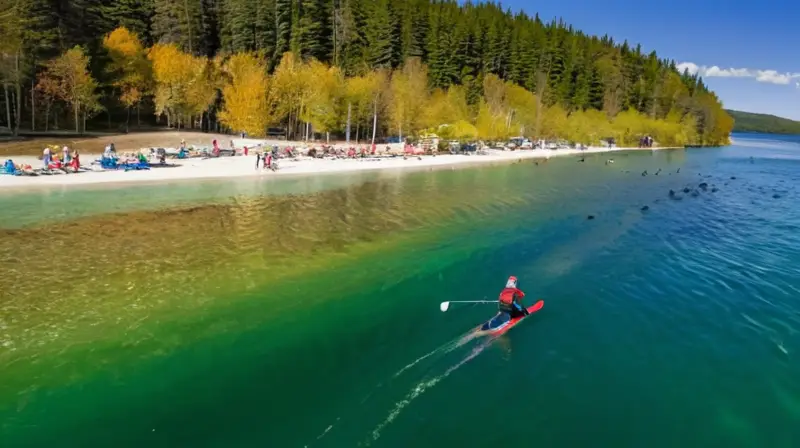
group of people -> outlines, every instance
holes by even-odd
[[[277,168],[277,164],[274,162],[277,157],[277,145],[270,151],[257,152],[257,158],[255,168],[259,169],[260,166],[263,169],[269,169],[275,171]]]
[[[44,169],[49,170],[61,170],[69,167],[72,170],[77,172],[80,168],[80,158],[77,150],[72,151],[66,146],[64,146],[61,151],[62,155],[59,157],[57,149],[55,151],[50,147],[46,147],[43,151],[43,158]]]

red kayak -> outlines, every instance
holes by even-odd
[[[503,313],[499,313],[494,317],[477,328],[476,327],[476,332],[480,334],[502,335],[518,323],[525,318],[542,309],[544,304],[544,300],[540,300],[528,308],[527,307],[528,315],[516,317],[512,319],[509,319],[507,314]]]

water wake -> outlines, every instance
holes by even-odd
[[[469,332],[467,334],[440,346],[422,357],[418,358],[401,369],[392,376],[393,379],[417,365],[421,362],[437,354],[443,356],[462,346],[466,343],[475,338],[474,332]]]
[[[444,356],[465,344],[476,337],[474,332],[469,332],[436,348],[430,352],[416,359],[402,368],[392,375],[391,379],[395,379],[401,375],[419,364],[435,355]],[[389,419],[380,425],[378,431],[391,422],[402,409],[424,390],[434,385],[453,371],[475,357],[483,348],[486,345],[475,348],[480,349],[477,353],[473,349],[473,353],[464,360],[449,369],[442,375],[426,382],[420,383],[414,391],[418,391],[412,398],[406,398],[407,403],[403,404],[398,410],[397,406],[394,411],[395,415],[390,415]],[[327,427],[322,433],[317,436],[316,441],[319,441],[327,435],[342,418],[338,417],[335,422]],[[368,394],[361,403],[363,404],[372,394]],[[382,386],[381,382],[377,387]],[[306,448],[310,445],[305,445]],[[412,392],[412,395],[416,392]]]
[[[418,383],[401,401],[397,402],[387,418],[376,427],[372,432],[372,442],[376,441],[380,438],[382,430],[394,421],[407,406],[426,391],[433,387],[452,373],[476,357],[487,347],[492,343],[493,339],[490,339],[485,342],[473,348],[470,354],[456,364],[450,367],[441,374],[431,379]],[[461,338],[453,348],[463,345],[465,338]]]

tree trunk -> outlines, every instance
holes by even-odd
[[[31,131],[35,131],[35,85],[32,81],[31,98]]]
[[[45,124],[45,131],[46,133],[49,129],[49,118],[51,106],[50,102],[46,104]]]
[[[348,145],[350,143],[351,127],[351,115],[352,105],[349,101],[348,104],[348,112],[347,116],[346,133],[346,141]]]
[[[374,102],[373,126],[372,129],[372,145],[376,144],[375,143],[376,134],[377,126],[377,98]]]
[[[85,111],[83,114],[83,133],[87,132],[86,131],[86,122],[87,118],[86,113]]]
[[[139,128],[141,127],[140,120],[140,103],[137,103],[136,109],[137,115],[137,128]]]
[[[13,133],[16,137],[19,133],[20,125],[21,121],[22,97],[22,89],[20,61],[20,50],[18,50],[15,57],[15,66],[16,102],[15,118],[14,131]]]
[[[7,124],[9,131],[12,131],[11,110],[11,101],[10,92],[9,88],[8,83],[4,83],[4,87],[6,111]]]
[[[184,0],[185,17],[186,17],[189,42],[188,43],[188,49],[189,54],[194,55],[193,50],[193,41],[192,24],[191,17],[189,13],[189,4],[188,0]]]
[[[126,135],[129,131],[129,125],[131,112],[131,108],[129,107],[127,107],[126,128]]]
[[[80,126],[79,115],[79,103],[76,103],[74,107],[74,119],[75,123],[76,133],[80,134],[80,129],[79,124]]]
[[[326,132],[326,144],[330,144],[330,132]]]

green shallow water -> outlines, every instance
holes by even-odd
[[[742,136],[732,148],[622,154],[473,168],[410,173],[381,173],[310,180],[213,182],[106,190],[52,190],[0,197],[0,204],[16,211],[0,220],[0,267],[3,277],[0,304],[0,444],[4,446],[268,446],[272,447],[411,446],[649,446],[792,447],[800,436],[800,300],[798,180],[800,176],[800,143]],[[453,305],[446,314],[439,311],[440,301],[493,299],[510,273],[518,276],[528,296],[545,298],[545,308],[501,338],[465,339],[470,329],[493,315],[492,305]],[[703,181],[710,188],[691,193]]]

